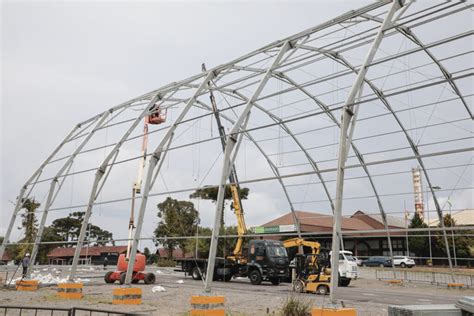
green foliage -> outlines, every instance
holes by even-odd
[[[190,198],[194,199],[198,199],[198,198],[207,200],[211,200],[214,202],[218,201],[217,200],[218,192],[218,187],[204,187],[203,189],[199,189],[190,195]],[[247,188],[239,188],[239,192],[240,198],[241,200],[246,199],[247,199],[249,191],[249,189]],[[227,200],[231,200],[232,198],[231,186],[230,185],[226,185],[224,199]]]
[[[453,233],[449,231],[446,232],[448,240],[448,245],[450,249],[451,254],[453,254],[453,239],[456,250],[456,256],[459,258],[474,258],[474,239],[468,235],[473,234],[474,230],[469,230],[471,231],[454,232],[454,235],[459,235],[457,236],[453,236]],[[446,256],[446,247],[444,242],[444,238],[442,232],[438,232],[435,236],[436,236],[436,240],[435,244],[436,250],[436,255],[442,256]],[[445,227],[455,227],[456,225],[454,218],[453,219],[449,213],[443,216]],[[461,234],[465,236],[458,236]],[[439,224],[438,227],[442,227]]]
[[[303,296],[298,296],[294,294],[288,296],[280,310],[280,315],[285,316],[307,316],[311,315],[311,310],[312,304],[310,299]]]
[[[76,241],[78,240],[82,224],[84,218],[85,212],[72,212],[67,217],[54,220],[51,226],[55,233],[58,237],[59,235],[60,241]],[[87,228],[86,235],[86,240],[109,240],[113,238],[113,234],[107,230],[103,230],[99,227],[91,223]],[[92,242],[88,245],[93,246],[103,246],[108,244],[110,242],[104,241],[97,242]],[[75,246],[71,242],[69,244],[65,243],[64,246],[69,247]],[[114,244],[113,240],[112,242],[113,246]]]
[[[233,254],[237,238],[234,237],[230,238],[220,238],[217,249],[217,257],[225,257]],[[197,258],[207,258],[209,254],[209,251],[211,239],[209,238],[199,238],[197,244]],[[230,226],[228,227],[221,227],[220,232],[220,236],[227,235],[237,235],[237,226]],[[196,238],[191,240],[187,240],[186,244],[186,248],[190,252],[196,257]],[[198,235],[202,237],[203,236],[212,236],[212,229],[205,227],[199,227]]]
[[[210,200],[216,203],[218,195],[218,187],[205,187],[197,190],[189,196],[192,199],[199,199]],[[242,188],[238,187],[239,196],[241,200],[248,199],[249,189],[247,188]],[[233,199],[230,185],[226,185],[224,197],[224,201]],[[223,207],[222,210],[221,222],[221,226],[224,226],[224,211],[225,207]],[[231,208],[233,208],[233,201],[231,204]]]
[[[58,244],[40,244],[38,251],[37,259],[40,264],[47,264],[48,260],[47,255],[50,251],[59,246]],[[41,242],[57,242],[62,241],[61,237],[57,235],[53,228],[49,227],[45,227],[43,231]]]
[[[24,257],[27,252],[31,253],[33,247],[32,243],[35,241],[35,237],[38,229],[38,225],[35,213],[36,209],[41,205],[33,198],[23,199],[21,209],[25,211],[21,215],[21,226],[25,233],[23,238],[19,241],[19,245],[15,249],[14,255],[16,259],[20,259]]]
[[[417,237],[413,237],[413,235],[422,235],[426,234],[426,232],[421,231],[419,232],[411,232],[408,234],[412,235],[409,239],[409,246],[410,252],[414,253],[419,257],[425,257],[429,256],[429,242],[428,238],[423,236]],[[419,215],[416,211],[410,223],[409,228],[427,228],[428,226]]]
[[[179,201],[168,197],[165,201],[157,205],[158,209],[158,216],[160,219],[158,226],[155,230],[154,233],[156,237],[167,237],[190,236],[195,234],[196,228],[199,223],[199,215],[192,202],[186,201]],[[172,239],[174,240],[169,239],[160,243],[168,249],[168,257],[171,258],[173,249],[180,247],[184,254],[187,250],[186,245],[186,240]]]

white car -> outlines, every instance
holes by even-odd
[[[406,256],[395,256],[393,257],[394,261],[394,265],[396,266],[400,266],[402,268],[407,268],[405,267],[411,268],[415,266],[415,264],[414,260]]]
[[[358,257],[353,256],[354,259],[357,265],[357,266],[361,266],[362,264],[362,260],[360,259],[358,259]]]

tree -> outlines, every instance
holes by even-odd
[[[41,240],[42,244],[41,243],[38,250],[37,261],[41,264],[47,264],[48,262],[47,254],[52,250],[57,247],[58,247],[58,244],[47,244],[42,242],[57,242],[62,241],[61,237],[56,234],[55,230],[51,227],[49,227],[49,226],[44,228]]]
[[[167,237],[190,236],[195,234],[196,227],[199,223],[199,215],[192,202],[186,201],[179,201],[168,197],[165,201],[157,205],[158,209],[158,216],[160,219],[158,226],[155,230],[154,233],[157,238],[163,237]],[[179,247],[186,254],[186,241],[177,239],[168,239],[159,243],[163,244],[168,250],[168,257],[171,258],[173,250]]]
[[[113,239],[113,235],[110,231],[104,230],[97,226],[92,224],[91,223],[88,227],[88,231],[87,232],[88,236],[88,240],[93,240],[90,243],[91,246],[104,246],[108,244],[109,240]],[[111,242],[115,247],[115,241],[112,240]]]
[[[22,204],[21,209],[25,210],[21,215],[21,227],[25,232],[24,237],[19,241],[19,245],[15,254],[16,259],[20,259],[24,257],[26,253],[31,252],[33,247],[38,228],[38,225],[35,213],[36,209],[41,205],[33,198],[22,199]]]
[[[208,200],[212,200],[214,202],[218,201],[217,200],[218,192],[219,187],[206,187],[197,190],[189,196],[191,198],[195,199],[199,198]],[[225,190],[224,200],[228,200],[232,199],[231,185],[226,185]],[[247,199],[248,197],[249,189],[247,188],[239,188],[239,194],[241,199]]]
[[[410,251],[415,253],[417,257],[418,256],[426,257],[429,253],[429,248],[428,239],[422,236],[418,237],[413,237],[413,236],[409,238],[409,247]],[[419,215],[416,211],[410,223],[409,228],[428,228],[428,226]],[[421,231],[419,232],[410,232],[409,235],[422,235],[426,232]]]
[[[186,244],[186,249],[194,254],[197,258],[204,258],[208,257],[209,253],[211,238],[199,238],[198,240],[194,239],[188,240]],[[233,254],[237,239],[234,237],[230,238],[220,238],[217,249],[217,257],[226,257]],[[221,227],[220,232],[220,236],[229,235],[237,235],[237,226],[230,226],[228,227]],[[207,237],[212,235],[212,229],[205,227],[199,227],[198,235],[202,237],[206,236]],[[197,248],[197,255],[196,252],[196,246]]]
[[[193,199],[201,198],[199,199],[210,200],[214,202],[217,202],[218,193],[219,187],[206,187],[197,190],[189,196]],[[222,210],[221,222],[221,226],[225,225],[224,224],[224,209],[226,205],[225,201],[233,199],[232,193],[230,185],[226,185],[224,193],[224,206]],[[248,188],[242,188],[238,188],[240,199],[242,200],[248,198],[249,190]],[[231,209],[233,209],[233,203],[231,203]]]
[[[51,227],[56,235],[59,236],[60,240],[67,242],[74,241],[78,241],[81,228],[84,218],[85,212],[71,212],[67,217],[63,218],[59,218],[53,221]],[[110,232],[90,223],[87,228],[86,234],[87,240],[92,240],[89,245],[94,246],[102,246],[107,245],[112,238],[113,238],[113,234]],[[73,243],[65,243],[64,246],[69,247],[75,246]],[[114,245],[114,241],[110,242]]]
[[[454,245],[456,249],[456,258],[470,258],[474,257],[474,238],[466,236],[473,233],[473,231],[462,231],[460,232],[454,232],[455,235],[459,235],[454,237]],[[442,232],[436,233],[436,254],[443,257],[447,256],[446,251],[446,246],[444,241],[444,237]],[[445,214],[443,217],[445,227],[456,227],[456,222],[453,217],[449,214]],[[451,254],[453,254],[453,242],[452,233],[447,230],[448,246],[450,249]],[[439,224],[438,227],[442,227]]]

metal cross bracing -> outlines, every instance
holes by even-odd
[[[69,278],[74,279],[87,225],[96,207],[129,202],[130,196],[103,196],[118,168],[122,171],[142,157],[137,154],[128,154],[143,135],[137,128],[157,101],[174,115],[166,125],[150,130],[148,134],[157,147],[148,155],[148,167],[142,195],[136,198],[140,206],[126,283],[130,283],[132,266],[141,236],[143,221],[151,212],[148,200],[171,194],[183,196],[203,186],[189,185],[165,189],[160,183],[167,155],[186,151],[197,146],[215,147],[214,155],[220,155],[218,150],[219,137],[213,135],[197,140],[188,134],[197,121],[212,122],[212,109],[205,101],[210,89],[217,96],[219,116],[230,125],[226,154],[218,160],[219,166],[205,180],[220,188],[220,200],[226,182],[229,163],[235,161],[237,168],[242,168],[242,142],[254,157],[260,156],[269,169],[253,177],[240,179],[240,185],[276,181],[298,227],[298,219],[295,212],[302,206],[315,208],[321,205],[338,219],[342,201],[355,201],[342,196],[343,176],[335,187],[337,170],[360,172],[345,179],[352,182],[367,179],[367,190],[359,196],[372,198],[374,202],[370,207],[378,210],[384,223],[386,236],[391,236],[385,216],[395,213],[393,203],[387,202],[388,194],[381,178],[410,175],[406,170],[392,170],[393,166],[420,165],[439,219],[443,218],[443,208],[434,189],[440,179],[438,172],[447,168],[432,166],[436,159],[447,159],[450,171],[465,165],[472,151],[472,136],[469,125],[472,121],[472,66],[467,62],[474,52],[465,43],[472,39],[473,31],[450,27],[450,21],[464,17],[472,10],[472,4],[461,2],[420,3],[409,1],[392,13],[398,2],[381,1],[342,15],[322,24],[266,46],[227,63],[187,79],[167,85],[114,107],[77,125],[22,187],[0,252],[1,257],[17,217],[21,213],[23,199],[38,195],[37,190],[43,190],[46,200],[38,211],[41,219],[32,253],[34,259],[41,241],[41,234],[49,216],[55,212],[83,208],[86,212]],[[70,178],[85,176],[90,184],[88,198],[74,205],[65,203],[62,195]],[[367,135],[362,134],[359,124],[370,125],[391,118],[390,131],[380,126]],[[350,127],[337,117],[347,112],[348,106],[361,112]],[[332,150],[344,143],[348,163],[338,168],[335,163],[339,157]],[[104,157],[96,158],[95,166],[81,167],[81,158],[95,155],[100,151],[105,151]],[[330,142],[330,132],[349,131],[350,139]],[[219,237],[214,228],[210,256],[214,256]],[[391,146],[380,146],[384,139],[404,135]],[[372,50],[372,56],[363,63],[363,58],[376,39],[379,47]],[[220,224],[220,203],[216,203],[215,229]],[[448,137],[437,132],[439,127],[456,130]],[[105,143],[98,140],[108,130],[113,140]],[[430,121],[445,114],[448,108],[453,114],[452,118]],[[433,90],[439,88],[448,96],[432,97]],[[417,97],[416,103],[408,103],[401,100],[409,95]],[[446,233],[443,229],[447,258],[451,262]],[[179,162],[183,165],[191,163],[193,157],[182,157]],[[207,277],[205,290],[212,290],[212,277]],[[420,142],[425,130],[429,130],[429,141]],[[285,149],[275,150],[275,142],[285,143]],[[400,190],[392,195],[399,198],[409,190]],[[302,195],[303,188],[310,188],[309,199]],[[413,77],[417,80],[400,81],[399,76]],[[346,98],[351,85],[356,87],[351,97]],[[435,34],[426,32],[430,27],[441,31]],[[207,275],[212,276],[213,268],[211,259]],[[391,25],[382,26],[384,20],[396,21]],[[393,81],[388,88],[383,87],[388,79]],[[334,287],[332,301],[336,301],[337,291]],[[284,163],[278,162],[278,157],[284,157]],[[413,123],[411,118],[416,118],[421,122]],[[471,188],[472,184],[460,188]]]

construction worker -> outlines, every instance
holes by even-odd
[[[103,269],[106,270],[107,269],[108,261],[108,257],[105,257],[103,263]]]
[[[23,270],[23,278],[25,278],[27,274],[28,264],[29,266],[30,260],[30,254],[28,253],[27,252],[24,258],[23,258],[21,263]]]

